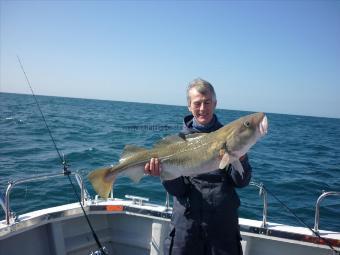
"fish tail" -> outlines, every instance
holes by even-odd
[[[106,198],[109,196],[111,190],[116,178],[116,174],[112,174],[111,168],[112,170],[112,167],[108,167],[104,168],[100,168],[93,171],[88,175],[88,178],[97,194],[101,197]]]

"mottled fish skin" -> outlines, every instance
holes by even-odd
[[[219,168],[223,169],[229,164],[235,162],[235,165],[239,165],[236,161],[249,150],[251,146],[255,144],[257,140],[267,132],[268,126],[267,118],[264,113],[254,113],[234,121],[214,132],[189,135],[183,138],[179,136],[172,136],[164,139],[155,144],[153,148],[148,150],[131,145],[127,145],[118,164],[114,166],[98,169],[90,173],[88,177],[96,192],[103,197],[108,197],[112,185],[117,175],[126,175],[137,183],[144,175],[144,166],[152,158],[158,158],[161,163],[161,169],[160,178],[163,180],[169,180],[174,179],[180,176],[190,176],[210,172]]]

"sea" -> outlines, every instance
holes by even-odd
[[[87,179],[89,172],[97,168],[114,164],[118,161],[125,145],[131,144],[150,149],[156,141],[179,132],[182,126],[183,117],[189,113],[186,107],[154,104],[83,99],[43,96],[35,96],[42,112],[32,95],[0,93],[0,192],[4,194],[9,182],[29,177],[64,172],[61,160],[55,147],[60,151],[60,156],[68,163],[68,170],[79,173],[85,181],[86,186],[92,198],[96,195]],[[340,191],[340,119],[267,113],[269,124],[269,133],[250,149],[248,154],[253,170],[252,181],[263,185],[268,191],[268,221],[297,226],[303,226],[293,213],[310,227],[314,226],[315,205],[318,197],[325,191]],[[11,209],[18,215],[34,210],[75,202],[77,198],[67,177],[61,176],[50,179],[18,184],[12,189],[10,197]],[[145,176],[137,185],[125,177],[119,177],[114,188],[114,197],[123,198],[127,195],[147,197],[151,203],[165,205],[166,193],[158,177]],[[241,200],[239,211],[240,217],[258,220],[262,220],[263,202],[257,187],[250,185],[237,191]],[[340,231],[340,197],[327,197],[321,204],[320,215],[320,229]],[[216,113],[220,121],[224,124],[252,112],[217,109]],[[0,219],[4,219],[4,213],[0,206]],[[45,125],[41,112],[44,116],[49,129]],[[54,143],[48,133],[52,134]]]

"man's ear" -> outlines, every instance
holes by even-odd
[[[217,100],[216,100],[212,103],[214,103],[214,110],[216,108],[217,104]]]
[[[188,107],[189,112],[192,112],[191,107],[191,105],[186,106]]]

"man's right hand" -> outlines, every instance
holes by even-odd
[[[150,162],[146,163],[144,170],[145,174],[155,176],[160,176],[160,172],[161,168],[160,163],[158,158],[152,158],[151,157]]]

